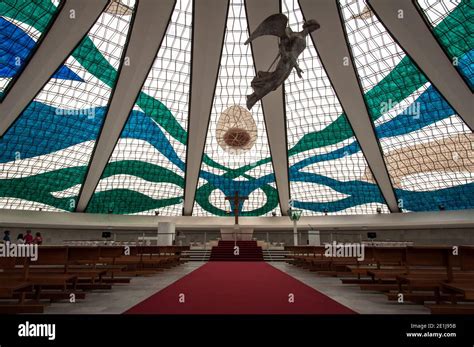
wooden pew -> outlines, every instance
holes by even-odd
[[[176,246],[141,246],[138,250],[142,256],[141,260],[143,268],[156,268],[165,269],[173,267],[180,264],[180,248]]]
[[[439,291],[442,282],[464,281],[474,279],[474,271],[469,271],[463,269],[462,260],[462,246],[459,255],[454,255],[452,246],[438,246],[436,247],[426,247],[408,248],[409,263],[417,265],[424,268],[418,268],[410,269],[406,274],[398,276],[397,280],[400,286],[406,284],[408,291],[411,291],[411,287],[415,287],[427,290]]]
[[[96,252],[93,247],[80,247],[75,250],[65,246],[40,246],[38,252],[39,256],[38,261],[30,266],[30,272],[36,275],[49,276],[56,279],[65,278],[69,278],[65,287],[74,291],[78,289],[90,289],[90,286],[84,283],[85,280],[87,283],[94,282],[98,276],[99,277],[102,272],[92,270],[88,268],[84,268],[80,266],[76,266],[78,260],[87,259],[88,255],[84,255],[81,251],[95,254]]]
[[[183,250],[189,249],[189,247],[172,246],[166,247],[148,246],[130,247],[131,255],[123,255],[124,246],[38,246],[38,260],[32,261],[28,258],[0,258],[0,313],[43,313],[44,305],[39,302],[45,300],[54,300],[69,299],[72,292],[77,299],[85,299],[85,293],[76,291],[79,289],[111,289],[113,283],[130,283],[126,264],[132,265],[141,269],[134,272],[140,275],[153,274],[181,263],[180,256]]]
[[[55,298],[59,299],[68,298],[71,291],[68,291],[68,288],[75,290],[77,279],[76,275],[54,271],[59,267],[63,266],[67,261],[67,248],[61,247],[52,248],[48,247],[43,249],[41,245],[38,249],[38,258],[35,262],[28,258],[27,261],[13,268],[4,269],[4,272],[0,274],[0,278],[12,278],[18,280],[26,280],[34,285],[35,294],[34,299],[39,300],[44,298],[45,290],[53,290],[48,292],[48,298]]]
[[[460,271],[454,271],[451,280],[442,281],[440,284],[439,295],[448,295],[450,300],[442,300],[445,301],[450,301],[450,303],[445,303],[441,300],[437,300],[436,304],[430,305],[426,305],[431,311],[432,313],[451,314],[474,314],[474,246],[459,246],[459,254],[458,258]]]
[[[462,282],[441,283],[441,288],[443,292],[451,293],[452,292],[461,294],[461,300],[466,301],[474,301],[474,279],[473,279],[468,280],[470,281]]]
[[[294,252],[292,263],[301,267],[318,271],[318,274],[333,274],[339,276],[346,276],[344,272],[337,271],[339,266],[345,264],[352,278],[341,278],[342,283],[359,284],[361,290],[385,292],[388,299],[392,301],[399,299],[399,293],[403,294],[404,300],[419,303],[430,301],[437,302],[438,305],[426,305],[435,313],[439,312],[446,313],[470,313],[473,307],[474,287],[474,246],[459,246],[459,256],[453,254],[453,246],[406,246],[404,247],[365,247],[365,261],[353,265],[354,259],[343,258],[325,259],[322,254],[308,247],[303,249],[287,247],[287,251]],[[448,305],[446,301],[452,301]]]
[[[323,259],[324,250],[324,246],[286,246],[284,249],[291,253],[287,258],[287,262],[293,265],[300,267],[307,268],[311,269],[312,265],[311,264],[312,261],[318,259]]]
[[[94,289],[111,289],[111,285],[100,283],[101,275],[105,274],[106,270],[97,270],[90,266],[85,266],[79,263],[82,261],[93,263],[94,259],[98,259],[98,247],[88,247],[48,246],[38,246],[38,260],[30,263],[29,270],[29,279],[38,281],[40,279],[44,279],[39,286],[50,289],[60,289],[64,293],[58,296],[69,297],[70,291]]]
[[[473,315],[474,313],[474,304],[428,304],[430,305],[425,305],[425,307],[429,308],[432,314],[466,314]]]
[[[407,263],[413,267],[408,266],[406,275],[397,275],[398,289],[397,293],[388,293],[387,295],[389,300],[395,300],[395,294],[403,293],[406,300],[422,303],[426,301],[434,301],[439,304],[450,299],[454,303],[460,299],[467,300],[458,294],[451,283],[456,283],[461,293],[465,290],[469,291],[469,287],[474,281],[474,267],[470,262],[474,263],[474,254],[469,258],[469,251],[473,248],[465,247],[460,247],[459,251],[459,255],[453,255],[453,247],[419,247],[407,249]],[[474,287],[470,288],[474,291]]]
[[[68,249],[68,260],[65,268],[65,272],[75,274],[78,278],[78,287],[85,290],[100,289],[111,289],[111,284],[103,282],[103,277],[107,271],[106,269],[98,269],[97,265],[100,260],[100,247],[94,246],[70,246]]]
[[[182,251],[190,248],[189,247],[181,246],[130,246],[128,249],[130,252],[129,256],[125,254],[115,259],[114,264],[124,266],[127,268],[122,272],[131,276],[153,275],[165,269],[182,264],[180,257]]]
[[[374,284],[365,284],[361,285],[361,290],[376,290],[388,292],[391,290],[397,290],[402,293],[406,289],[410,292],[413,290],[431,290],[433,281],[431,279],[452,273],[452,269],[450,261],[449,252],[451,248],[447,246],[409,246],[404,249],[404,255],[400,256],[396,256],[400,258],[397,262],[401,265],[390,266],[386,268],[370,270],[366,273],[372,277]],[[390,282],[387,284],[379,284],[382,280]],[[390,284],[393,280],[397,284]]]
[[[130,283],[130,274],[125,273],[126,266],[122,265],[116,264],[116,260],[122,256],[124,252],[124,246],[99,246],[99,259],[96,268],[101,269],[106,271],[106,274],[101,278],[104,283],[122,284],[126,284]],[[133,274],[134,277],[137,274]]]
[[[44,305],[34,302],[26,302],[26,293],[33,290],[34,284],[26,279],[26,273],[29,260],[28,258],[7,257],[0,257],[0,314],[34,313],[42,313],[44,309]],[[4,272],[14,268],[18,265],[24,266],[22,276],[18,278],[14,276],[9,276]]]

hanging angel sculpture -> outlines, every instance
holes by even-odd
[[[321,26],[314,20],[308,20],[303,25],[303,31],[294,33],[288,25],[288,18],[282,14],[275,14],[270,16],[262,22],[250,36],[248,40],[243,44],[248,44],[258,37],[266,35],[272,35],[280,38],[279,45],[279,53],[271,65],[268,70],[270,70],[278,58],[279,59],[274,71],[258,71],[251,83],[254,93],[247,96],[247,107],[249,110],[261,99],[270,92],[276,90],[289,76],[294,67],[298,75],[301,79],[303,72],[298,65],[297,58],[306,49],[306,36],[313,31],[318,29]]]

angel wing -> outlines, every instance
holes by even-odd
[[[274,14],[265,19],[254,31],[250,36],[248,40],[246,40],[244,44],[248,44],[255,39],[261,36],[268,35],[272,35],[282,37],[286,35],[285,30],[287,26],[288,22],[288,18],[283,14]]]

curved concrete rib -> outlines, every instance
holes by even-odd
[[[405,50],[454,109],[469,127],[472,131],[474,128],[474,98],[469,88],[442,49],[421,16],[412,0],[400,0],[396,1],[378,0],[368,0],[374,12],[399,44]]]
[[[193,30],[191,84],[187,151],[186,158],[186,170],[183,214],[187,216],[192,214],[201,165],[213,100],[218,74],[227,18],[228,1],[220,0],[195,0],[193,15]]]
[[[0,137],[4,135],[9,128],[52,76],[61,64],[87,33],[93,25],[104,9],[108,2],[107,0],[91,0],[87,1],[81,0],[67,0],[54,22],[23,71],[11,88],[0,105]],[[75,12],[75,18],[71,18],[70,14],[73,9]]]
[[[343,29],[336,2],[332,0],[300,0],[301,9],[306,19],[315,19],[320,23],[321,29],[314,31],[311,35],[322,63],[351,125],[372,173],[391,212],[400,212],[397,201],[376,135],[364,101],[362,91],[351,59],[348,44]]]
[[[265,96],[262,100],[262,105],[270,150],[282,215],[288,215],[290,194],[289,189],[288,161],[285,106],[283,87],[281,85],[277,90],[273,91]],[[259,38],[251,43],[255,67],[259,71],[266,71],[274,60],[278,53],[278,40],[274,37],[265,36]],[[246,0],[245,2],[250,34],[254,31],[259,24],[270,15],[280,12],[280,5],[279,0]]]
[[[75,212],[84,212],[93,194],[124,127],[143,84],[152,66],[169,23],[176,0],[139,0],[129,42],[125,54],[129,63],[122,66],[109,106],[101,133],[97,141],[84,183],[81,190]]]

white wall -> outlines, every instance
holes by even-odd
[[[78,229],[147,230],[156,230],[158,222],[174,222],[178,229],[209,230],[217,230],[234,225],[234,217],[188,217],[142,216],[129,216],[102,214],[45,212],[41,211],[0,210],[0,228],[11,227]],[[461,211],[446,211],[384,214],[372,215],[342,216],[334,216],[302,217],[298,223],[298,228],[303,230],[311,228],[319,230],[326,230],[336,228],[348,230],[369,228],[381,229],[452,228],[474,228],[474,210],[465,210]],[[247,228],[279,230],[292,228],[292,223],[288,217],[239,217],[240,225]]]
[[[219,237],[221,228],[233,226],[234,217],[183,217],[127,216],[72,213],[61,213],[29,211],[0,210],[0,234],[6,229],[12,230],[12,238],[29,228],[42,233],[46,244],[59,244],[66,240],[100,240],[102,231],[112,231],[118,240],[129,241],[134,240],[145,232],[152,236],[156,236],[158,222],[175,222],[176,228],[187,235],[183,242],[210,240]],[[338,236],[338,240],[352,240],[365,239],[367,231],[376,231],[379,240],[415,241],[420,244],[474,244],[474,210],[468,211],[445,211],[439,212],[360,216],[336,216],[302,217],[298,223],[301,244],[306,244],[307,240],[306,230],[321,230],[321,242],[329,241],[331,233]],[[254,237],[265,241],[270,234],[270,239],[292,245],[292,222],[286,217],[240,217],[241,225],[254,228]],[[205,237],[203,231],[207,231]]]

